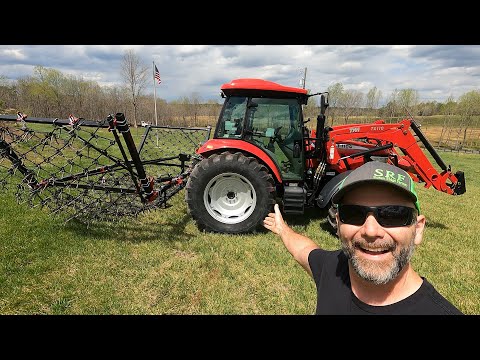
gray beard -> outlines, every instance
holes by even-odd
[[[361,259],[355,255],[355,250],[353,245],[349,244],[342,240],[341,243],[343,252],[347,257],[355,272],[363,279],[377,285],[386,284],[395,279],[401,271],[410,261],[413,255],[415,247],[414,240],[414,235],[411,241],[406,248],[402,248],[399,253],[392,252],[394,259],[393,263],[387,268],[379,266],[373,262]]]

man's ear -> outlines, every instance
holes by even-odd
[[[417,217],[417,221],[415,225],[415,237],[414,241],[415,245],[419,245],[422,241],[423,237],[423,233],[425,228],[426,223],[426,219],[424,215],[418,215]]]

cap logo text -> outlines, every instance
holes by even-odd
[[[405,176],[401,174],[396,174],[395,172],[387,170],[379,169],[375,169],[374,173],[373,178],[376,179],[386,180],[391,182],[396,183],[405,187],[409,187],[405,181]]]

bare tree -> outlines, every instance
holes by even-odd
[[[445,142],[446,145],[448,143],[451,130],[450,124],[451,120],[456,112],[457,103],[454,100],[454,98],[451,94],[447,99],[440,112],[444,115],[444,119],[440,137],[438,141],[438,145],[439,147],[443,145],[444,138],[448,131],[448,136]]]
[[[344,118],[344,123],[347,124],[350,116],[359,109],[364,99],[364,94],[357,90],[345,90],[341,95],[338,101],[337,105],[341,110],[343,114]]]
[[[369,90],[366,96],[366,107],[368,112],[374,114],[378,108],[380,100],[382,97],[382,92],[379,90],[375,86]]]
[[[197,92],[193,92],[191,95],[191,99],[190,116],[192,117],[193,114],[193,122],[194,126],[198,126],[198,117],[200,114],[201,107],[200,104],[202,103],[200,94]]]
[[[388,98],[387,103],[385,106],[386,116],[387,116],[392,120],[394,121],[398,115],[399,111],[399,103],[398,99],[399,95],[399,91],[398,89],[394,89]]]
[[[304,108],[303,111],[305,117],[310,117],[314,118],[318,113],[318,107],[317,102],[318,104],[318,98],[314,96],[307,98],[307,103]],[[307,94],[311,94],[311,90],[309,88],[308,90]]]
[[[327,88],[328,94],[329,107],[328,108],[328,115],[330,116],[331,122],[332,127],[333,125],[335,120],[335,116],[338,110],[337,108],[337,104],[339,101],[344,91],[344,88],[342,83],[335,83]]]
[[[467,136],[467,131],[470,125],[471,126],[473,121],[473,117],[480,115],[480,91],[475,90],[465,93],[460,96],[458,106],[462,117],[460,122],[460,126],[457,143],[456,150],[461,149],[466,144]],[[463,136],[460,135],[463,129]]]
[[[4,111],[2,110],[7,107],[8,101],[8,97],[9,89],[8,82],[6,77],[2,75],[0,75],[0,111]]]
[[[140,59],[132,49],[128,49],[130,50],[126,50],[122,59],[121,68],[121,73],[126,85],[130,92],[132,99],[133,110],[134,126],[138,128],[137,119],[137,112],[138,100],[146,84],[148,71],[148,67],[141,63]]]
[[[207,101],[207,107],[208,111],[207,114],[209,123],[210,121],[215,122],[219,115],[221,110],[221,104],[219,104],[217,100],[213,100],[213,99]]]
[[[416,107],[418,103],[419,95],[417,90],[411,89],[401,89],[397,94],[397,102],[400,108],[400,112],[407,113],[413,113],[412,109]]]

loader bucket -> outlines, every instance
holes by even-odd
[[[457,179],[458,180],[453,190],[455,195],[460,195],[465,193],[466,191],[465,176],[463,171],[458,171],[454,174]]]

